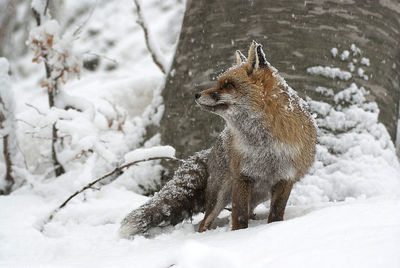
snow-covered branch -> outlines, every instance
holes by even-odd
[[[130,154],[127,155],[126,159],[135,159],[141,156],[150,156],[143,159],[135,160],[115,168],[114,170],[91,182],[80,189],[70,196],[59,206],[53,211],[43,223],[41,230],[42,231],[44,230],[44,226],[52,220],[57,212],[64,207],[75,197],[81,193],[89,189],[93,189],[96,184],[106,179],[115,174],[122,174],[125,169],[143,162],[159,160],[169,160],[182,161],[182,160],[174,157],[175,151],[172,147],[167,146],[166,150],[161,151],[161,156],[151,156],[159,150],[159,148],[141,149],[134,151]],[[173,149],[172,155],[170,149]],[[157,149],[153,151],[152,149]]]

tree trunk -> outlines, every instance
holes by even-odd
[[[2,140],[4,162],[5,166],[5,170],[4,179],[5,183],[3,188],[0,188],[0,195],[5,194],[9,194],[15,182],[13,174],[13,162],[12,156],[15,156],[15,141],[16,143],[15,127],[14,120],[15,122],[14,106],[14,102],[13,95],[6,91],[10,90],[10,83],[8,75],[8,62],[3,59],[0,64],[5,66],[0,66],[0,137]],[[1,175],[0,180],[3,180],[3,175]]]
[[[246,53],[252,39],[264,45],[264,50],[270,63],[276,67],[291,86],[303,97],[308,96],[317,100],[322,97],[314,93],[317,86],[323,86],[337,91],[346,87],[353,81],[371,92],[371,99],[377,102],[380,109],[379,119],[387,128],[393,140],[395,139],[399,102],[400,38],[400,4],[395,0],[334,0],[328,1],[316,0],[310,1],[284,0],[280,1],[266,0],[236,1],[232,0],[222,1],[201,0],[197,1],[188,1],[178,47],[163,93],[165,110],[161,125],[162,143],[174,146],[177,150],[177,157],[184,157],[212,145],[223,126],[222,120],[217,116],[200,110],[194,103],[194,94],[215,84],[215,78],[221,71],[230,67],[234,61],[234,50],[239,49]],[[341,61],[331,55],[331,48],[336,47],[342,52],[345,48],[351,52],[350,47],[353,43],[362,50],[362,56],[370,59],[371,66],[360,65],[370,75],[367,81],[357,75],[357,69],[350,81],[328,80],[322,77],[307,74],[306,68],[317,65],[338,67],[348,72],[349,61]]]

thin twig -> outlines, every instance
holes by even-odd
[[[79,35],[82,29],[88,22],[91,18],[98,3],[98,0],[96,0],[96,2],[93,7],[90,11],[89,15],[88,16],[83,23],[79,25],[77,29],[73,32],[73,36],[78,36],[78,33]]]
[[[31,104],[27,103],[25,103],[25,105],[36,110],[40,115],[46,116],[46,114],[42,112],[36,107]]]
[[[19,145],[19,143],[16,143],[16,146],[22,156],[23,160],[26,170],[28,170],[28,165],[26,161],[26,158],[24,154]]]
[[[16,119],[16,121],[22,122],[31,127],[35,129],[40,129],[38,130],[45,128],[49,126],[49,125],[40,126],[36,126],[24,120],[19,118],[20,119]]]
[[[73,37],[74,35],[75,37],[79,35],[80,34],[82,29],[87,23],[91,18],[97,5],[97,0],[96,1],[96,2],[92,9],[91,9],[89,14],[87,18],[81,23],[73,33]]]
[[[38,136],[37,134],[36,136],[37,132],[26,132],[23,134],[27,135],[31,135],[32,138],[47,140],[52,140],[51,138],[43,136]]]
[[[45,17],[49,6],[49,0],[47,0],[46,3],[43,14]]]
[[[157,160],[172,160],[183,161],[180,159],[169,157],[153,157],[149,158],[135,161],[128,163],[116,168],[112,171],[93,181],[88,184],[79,190],[77,191],[69,197],[58,207],[54,210],[44,222],[42,226],[41,231],[42,233],[44,230],[44,226],[52,220],[57,212],[64,207],[76,196],[88,189],[91,189],[97,183],[105,179],[118,172],[122,172],[123,169],[127,168],[142,162]]]
[[[150,38],[147,27],[146,26],[144,22],[143,16],[141,10],[141,8],[137,0],[133,0],[136,6],[138,17],[137,23],[140,25],[143,30],[145,38],[146,45],[151,55],[154,62],[159,68],[163,74],[166,74],[166,72],[165,68],[161,63],[157,57],[157,56],[153,50],[150,43]]]
[[[119,65],[117,60],[116,60],[104,55],[92,52],[85,52],[84,54],[92,55],[97,57],[106,59],[114,63],[118,66]]]

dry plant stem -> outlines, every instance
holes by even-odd
[[[55,176],[57,177],[65,173],[65,170],[59,161],[58,161],[56,153],[55,145],[58,139],[57,135],[57,131],[56,124],[55,122],[52,127],[52,142],[51,147],[53,164],[54,168]],[[49,106],[50,108],[54,107],[54,100],[55,96],[57,93],[57,80],[61,77],[59,76],[53,79],[55,83],[54,83],[54,88],[48,87],[48,96]],[[51,78],[51,73],[52,71],[50,66],[48,65],[47,60],[47,56],[44,56],[44,62],[46,74],[47,79]],[[41,26],[41,16],[33,7],[32,11],[34,16],[36,20],[37,26]],[[44,11],[44,15],[45,17],[48,7],[49,1],[47,1],[46,4]]]
[[[44,226],[52,220],[54,216],[58,211],[64,207],[76,196],[88,189],[93,189],[93,186],[99,182],[111,176],[116,173],[122,173],[124,169],[132,166],[142,162],[157,160],[172,160],[183,161],[180,159],[168,157],[152,157],[150,158],[144,159],[131,162],[116,168],[112,171],[97,179],[91,182],[79,190],[77,191],[69,197],[58,207],[54,210],[43,224],[41,230],[42,231],[44,230]]]
[[[144,22],[143,16],[141,10],[141,8],[138,2],[138,0],[133,0],[135,4],[138,16],[138,20],[137,22],[141,27],[143,30],[145,38],[146,45],[151,55],[154,62],[159,68],[163,74],[166,74],[166,71],[164,67],[160,62],[157,57],[155,53],[152,49],[150,43],[148,30]]]

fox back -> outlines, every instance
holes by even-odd
[[[303,177],[314,161],[316,137],[316,131],[312,116],[307,110],[307,105],[268,62],[260,44],[252,42],[247,60],[238,50],[236,54],[238,64],[219,77],[216,87],[205,90],[195,95],[197,103],[204,109],[221,116],[226,122],[226,128],[215,145],[209,161],[209,168],[210,176],[207,181],[206,198],[206,214],[205,219],[200,227],[200,231],[207,229],[223,207],[233,201],[233,216],[235,212],[235,207],[243,208],[239,214],[247,213],[248,217],[256,205],[269,198],[273,198],[274,187],[283,192],[285,206],[293,183]],[[237,219],[238,228],[246,227],[247,223],[240,224]],[[235,197],[239,203],[247,204],[234,204]],[[282,197],[278,194],[277,198]],[[237,216],[243,218],[243,215]]]

